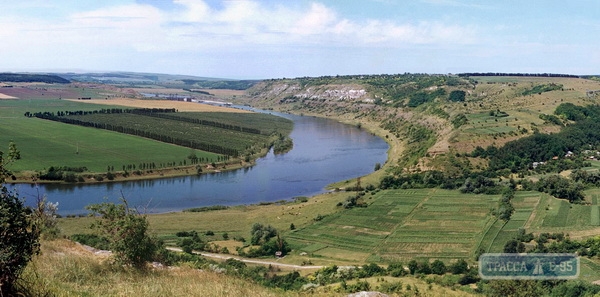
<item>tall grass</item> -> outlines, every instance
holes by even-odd
[[[26,296],[162,296],[293,296],[298,295],[292,292],[285,292],[265,288],[246,280],[212,272],[185,267],[152,268],[142,271],[112,265],[107,258],[95,255],[76,244],[65,240],[42,242],[42,253],[32,261],[23,274],[20,284]]]

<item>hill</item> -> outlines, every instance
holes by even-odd
[[[33,82],[50,83],[67,84],[71,82],[66,79],[56,75],[42,74],[37,74],[15,73],[0,73],[0,82]]]
[[[190,90],[199,89],[220,89],[243,90],[247,89],[259,81],[255,80],[240,80],[194,76],[188,75],[178,75],[151,73],[119,72],[94,72],[90,73],[59,73],[55,75],[74,81],[90,83],[110,84],[119,85],[153,85],[164,86],[174,88],[185,88]]]
[[[569,76],[468,76],[413,74],[393,75],[366,75],[266,80],[247,90],[250,96],[245,103],[265,108],[272,108],[285,111],[337,118],[350,123],[368,122],[386,131],[383,137],[389,138],[394,136],[403,142],[403,156],[397,165],[405,171],[440,169],[448,170],[448,155],[469,153],[478,146],[486,147],[490,145],[501,146],[506,143],[538,132],[549,133],[560,131],[560,126],[539,117],[553,113],[558,104],[569,102],[579,105],[596,104],[599,97],[589,90],[600,90],[599,81]]]

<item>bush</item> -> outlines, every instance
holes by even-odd
[[[29,207],[25,207],[22,200],[13,192],[9,191],[4,186],[5,177],[10,174],[4,166],[9,163],[20,158],[20,154],[17,150],[15,145],[11,142],[9,146],[9,153],[6,159],[0,151],[0,259],[0,296],[4,296],[23,295],[15,292],[16,288],[16,282],[27,264],[39,250],[39,231],[32,217],[32,211]]]
[[[123,204],[105,203],[88,205],[86,209],[90,210],[94,215],[98,216],[96,222],[92,223],[92,228],[100,231],[102,235],[106,236],[110,243],[110,248],[113,253],[118,264],[130,265],[137,268],[143,268],[146,262],[154,259],[160,247],[160,243],[156,239],[151,237],[147,234],[148,224],[146,217],[140,214],[134,209],[129,209],[127,202],[123,197]]]
[[[70,236],[70,239],[76,242],[93,247],[97,249],[106,250],[110,249],[110,245],[109,240],[105,237],[100,236],[95,234],[74,234]]]

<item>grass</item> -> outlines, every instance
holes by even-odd
[[[80,246],[64,240],[42,242],[42,253],[29,264],[23,275],[23,281],[31,296],[158,296],[296,296],[298,293],[269,289],[243,279],[207,271],[183,267],[168,269],[150,269],[146,271],[137,271],[110,265],[106,259],[96,256]]]
[[[584,281],[592,282],[596,281],[600,279],[600,263],[596,260],[591,259],[587,257],[580,257],[580,270],[579,279],[586,280]]]
[[[309,292],[284,291],[280,289],[267,288],[245,279],[205,270],[194,269],[187,265],[165,268],[150,268],[144,271],[138,271],[127,268],[111,265],[108,256],[99,256],[68,240],[55,240],[53,241],[42,241],[40,254],[33,259],[23,273],[21,283],[25,290],[26,296],[181,296],[304,296],[345,296],[349,293],[340,292],[340,283],[328,285]],[[418,290],[424,296],[473,296],[462,290],[457,290],[457,286],[450,288],[441,286],[419,277],[408,276],[399,278],[386,276],[384,277],[373,277],[362,280],[368,282],[373,291],[380,289],[387,283],[403,284],[396,292],[412,295]],[[348,285],[354,284],[357,280],[349,280]]]

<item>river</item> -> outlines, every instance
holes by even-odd
[[[217,205],[225,205],[229,206],[291,199],[300,196],[310,196],[326,192],[325,188],[328,184],[365,175],[373,171],[376,163],[385,163],[387,156],[388,144],[382,139],[364,130],[328,119],[305,116],[273,113],[294,120],[294,128],[290,136],[294,143],[293,149],[285,154],[275,155],[270,151],[265,157],[258,159],[255,166],[238,170],[203,174],[199,176],[176,177],[150,180],[87,184],[43,184],[39,185],[19,184],[13,186],[29,206],[35,202],[38,195],[46,195],[48,201],[59,203],[58,208],[61,215],[86,213],[85,206],[94,203],[107,202],[118,202],[122,194],[128,201],[129,205],[137,207],[148,213],[157,213],[183,210],[187,208]]]

